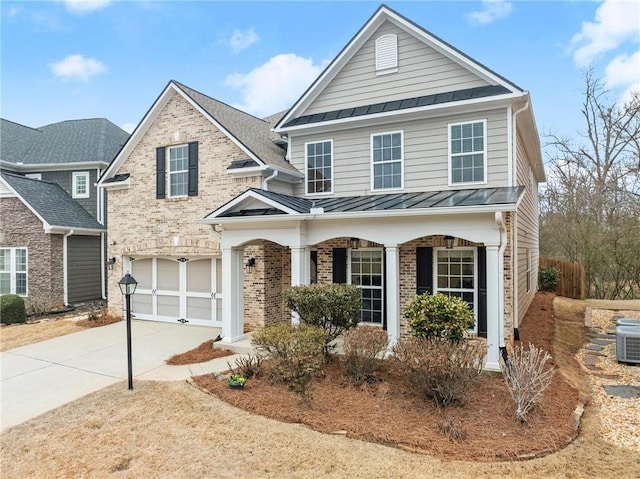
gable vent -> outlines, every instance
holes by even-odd
[[[397,52],[397,36],[393,34],[388,34],[380,37],[375,41],[375,47],[376,75],[384,74],[397,72],[398,57]]]

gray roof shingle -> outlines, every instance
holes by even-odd
[[[99,223],[78,203],[57,184],[26,178],[16,174],[0,171],[2,179],[26,201],[49,225],[70,228],[74,228],[104,230],[104,226]]]

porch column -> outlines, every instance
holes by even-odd
[[[308,284],[308,277],[306,265],[306,248],[302,247],[290,247],[291,255],[291,285],[296,286]],[[298,314],[292,311],[292,324],[299,324],[300,320]]]
[[[399,263],[398,246],[394,244],[390,245],[385,244],[386,270],[386,308],[387,332],[390,346],[393,346],[400,336],[400,307],[399,303],[400,285]]]
[[[223,338],[221,342],[230,343],[240,340],[243,336],[243,249],[227,247],[222,249],[222,334]]]
[[[485,368],[489,370],[500,370],[499,359],[500,334],[499,333],[499,312],[501,308],[499,286],[501,283],[500,278],[499,245],[486,245],[486,252],[487,296],[487,356],[485,364]]]

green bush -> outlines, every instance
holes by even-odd
[[[12,294],[8,294],[0,296],[0,323],[5,324],[22,323],[26,322],[27,317],[26,314],[25,302],[20,296]]]
[[[386,332],[379,327],[371,326],[359,326],[345,332],[343,346],[345,355],[344,362],[344,372],[349,378],[351,382],[357,385],[375,378],[375,374],[381,369],[382,363],[388,344],[388,336]]]
[[[306,325],[295,326],[287,323],[280,323],[257,331],[253,334],[252,342],[258,350],[272,360],[271,378],[276,381],[281,381],[288,385],[289,389],[299,394],[305,401],[310,399],[309,386],[312,379],[319,373],[324,357],[325,331],[317,327]]]
[[[327,355],[330,350],[330,343],[347,330],[357,325],[360,319],[361,309],[361,292],[356,286],[339,284],[316,284],[308,286],[297,286],[284,292],[284,296],[287,307],[299,315],[301,323],[322,328],[325,332],[325,343],[324,350]]]
[[[466,401],[466,397],[476,383],[484,362],[484,353],[485,347],[480,343],[466,340],[454,342],[433,338],[410,338],[401,340],[393,347],[393,352],[405,372],[409,385],[421,396],[432,399],[440,406],[446,406],[462,404]]]
[[[542,267],[539,272],[539,286],[542,291],[555,291],[559,280],[559,272],[558,268],[554,267]]]
[[[459,341],[463,339],[467,330],[473,327],[475,322],[473,313],[466,302],[456,296],[449,296],[439,293],[432,295],[425,293],[421,295],[416,295],[405,310],[404,315],[407,319],[413,336],[427,339],[436,338],[452,341]]]

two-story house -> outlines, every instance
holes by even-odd
[[[105,239],[106,227],[104,193],[96,188],[96,181],[128,138],[127,133],[106,119],[90,119],[65,121],[38,128],[32,128],[2,119],[0,123],[0,165],[2,172],[0,183],[0,294],[12,293],[53,306],[106,297],[105,269],[107,264]]]
[[[389,8],[382,5],[288,112],[267,122],[253,118],[175,82],[171,82],[99,182],[109,189],[110,236],[123,245],[108,253],[122,258],[123,271],[130,271],[143,287],[133,306],[137,317],[222,326],[223,342],[232,343],[257,326],[292,318],[282,303],[282,291],[294,285],[328,282],[356,284],[362,291],[362,322],[384,328],[392,341],[409,333],[402,311],[415,293],[436,292],[462,297],[475,312],[476,324],[471,333],[487,340],[487,369],[498,369],[499,350],[512,341],[537,288],[538,240],[537,184],[545,179],[530,94]],[[121,308],[121,299],[109,304]]]

